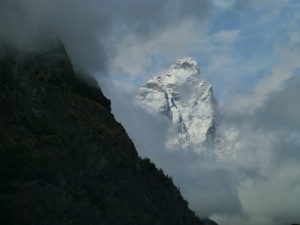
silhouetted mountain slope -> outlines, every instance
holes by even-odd
[[[6,49],[0,60],[0,217],[0,225],[27,224],[37,225],[70,224],[111,224],[115,225],[180,224],[204,224],[188,208],[187,203],[173,184],[171,178],[167,177],[151,163],[149,159],[140,159],[131,140],[120,123],[116,122],[110,111],[110,101],[105,98],[100,89],[96,85],[92,86],[76,78],[70,61],[62,45],[58,44],[52,50],[41,53],[18,53]]]

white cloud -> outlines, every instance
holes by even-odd
[[[247,217],[243,218],[242,216],[237,224],[291,224],[296,222],[300,219],[298,215],[299,201],[295,196],[299,196],[300,192],[299,169],[299,165],[291,164],[293,165],[287,165],[282,168],[273,167],[269,174],[265,174],[266,178],[262,180],[248,179],[241,183],[239,189],[239,197],[244,210],[247,214]],[[230,224],[230,222],[226,223],[223,225]]]
[[[116,53],[111,59],[110,72],[116,81],[117,82],[123,76],[130,77],[130,82],[135,82],[136,79],[144,79],[144,81],[151,76],[153,76],[153,73],[161,70],[163,66],[173,61],[177,58],[192,54],[199,51],[206,38],[206,29],[204,24],[200,24],[193,20],[185,20],[179,23],[173,24],[165,29],[153,35],[151,39],[146,40],[138,35],[133,34],[128,36],[118,45]],[[156,66],[154,60],[159,60],[159,62]]]
[[[130,35],[124,42],[119,44],[116,55],[111,61],[111,69],[110,74],[117,74],[121,73],[134,78],[139,75],[144,71],[147,71],[151,65],[151,58],[149,57],[149,53],[146,44],[137,38]]]

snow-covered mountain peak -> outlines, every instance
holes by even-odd
[[[214,142],[218,113],[216,101],[214,97],[211,85],[200,78],[200,70],[195,60],[189,57],[184,57],[175,61],[165,75],[161,76],[155,76],[147,82],[137,91],[136,96],[137,103],[148,112],[154,115],[163,115],[168,117],[171,122],[167,143],[166,144],[169,149],[174,148],[181,147],[185,149],[193,149],[196,151],[202,151],[204,145]]]
[[[170,84],[176,84],[185,83],[187,79],[190,79],[190,77],[195,77],[192,79],[200,79],[200,70],[196,61],[193,59],[189,57],[183,57],[185,58],[180,58],[175,61],[169,69],[166,74],[164,78],[164,82]]]

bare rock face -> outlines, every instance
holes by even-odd
[[[169,117],[171,124],[168,136],[168,140],[166,144],[167,148],[171,149],[179,145],[184,149],[191,149],[197,152],[201,152],[205,146],[213,144],[216,140],[216,131],[218,116],[217,102],[216,102],[211,85],[210,85],[200,77],[200,70],[196,61],[186,56],[185,58],[177,59],[169,69],[165,75],[161,76],[155,76],[139,89],[136,94],[136,99],[138,104],[150,113],[156,115],[163,115]]]
[[[141,159],[138,155],[134,146],[121,124],[116,121],[110,111],[110,101],[105,98],[97,85],[88,85],[75,76],[72,65],[63,46],[59,43],[47,51],[40,53],[24,53],[3,49],[0,60],[0,201],[0,225],[29,224],[33,225],[68,224],[76,225],[103,224],[135,224],[139,225],[166,224],[178,225],[182,224],[199,225],[204,223],[189,210],[186,202],[181,196],[180,192],[173,184],[171,178],[165,176],[162,170],[158,170],[149,159]],[[163,111],[177,121],[181,117],[173,109],[178,102],[175,95],[168,95]],[[192,76],[189,82],[196,82],[199,90],[203,95],[195,101],[196,107],[201,107],[202,102],[211,102],[210,97],[202,101],[209,93],[210,88]],[[183,121],[182,125],[187,126],[186,116],[182,116]],[[153,82],[158,88],[157,92],[161,92],[159,88],[166,88]],[[212,124],[209,118],[207,127]],[[171,89],[171,83],[165,87]],[[174,86],[173,92],[179,88]],[[203,140],[207,137],[203,133]],[[181,108],[186,108],[182,103]],[[155,88],[150,89],[155,92]]]

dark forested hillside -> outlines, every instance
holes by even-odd
[[[84,225],[95,224],[119,225],[188,224],[204,224],[188,208],[187,203],[173,184],[171,179],[158,170],[149,159],[141,159],[138,155],[133,144],[121,124],[116,121],[110,111],[110,101],[105,98],[96,84],[91,85],[77,78],[74,73],[73,68],[64,48],[60,43],[48,50],[41,53],[19,53],[7,48],[1,48],[0,67],[0,225],[24,224],[37,225],[80,224]]]

